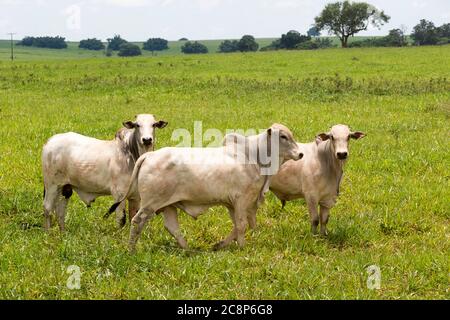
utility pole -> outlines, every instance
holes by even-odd
[[[15,33],[8,33],[9,36],[10,34],[11,42],[11,61],[15,60],[14,59],[14,48],[13,39],[13,35],[15,35]]]

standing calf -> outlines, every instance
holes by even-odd
[[[117,132],[114,140],[110,141],[99,140],[81,135],[72,132],[56,135],[50,138],[44,146],[42,154],[42,163],[44,183],[44,226],[47,231],[51,225],[50,215],[52,211],[56,211],[57,218],[60,230],[64,232],[65,222],[66,206],[74,190],[88,207],[99,196],[112,195],[116,201],[126,194],[128,185],[135,163],[140,156],[146,152],[153,150],[155,139],[155,128],[164,128],[168,123],[164,121],[156,121],[153,115],[141,114],[136,117],[136,122],[128,121],[123,123],[124,127]],[[117,209],[117,221],[121,227],[126,222],[125,210],[125,203]],[[138,198],[128,198],[129,204],[130,218],[135,213],[139,204]]]
[[[242,137],[238,143],[216,148],[166,148],[153,152],[145,154],[137,161],[131,180],[128,192],[122,199],[111,207],[110,212],[113,212],[128,195],[138,192],[141,200],[141,205],[138,212],[132,220],[129,243],[130,251],[134,251],[137,240],[147,220],[159,212],[164,211],[165,225],[181,246],[186,247],[185,241],[182,237],[180,232],[175,208],[180,208],[195,218],[212,206],[222,205],[227,208],[234,225],[232,232],[227,238],[216,245],[215,250],[225,247],[235,240],[243,247],[248,216],[255,213],[269,187],[269,176],[263,168],[267,162],[261,162],[260,150],[265,147],[271,155],[271,165],[276,168],[270,168],[276,172],[281,164],[290,159],[298,160],[301,156],[298,146],[289,129],[282,125],[276,124],[263,133],[252,137]],[[170,223],[166,220],[171,211]]]
[[[339,191],[340,183],[342,178],[344,165],[349,155],[348,145],[350,138],[358,140],[362,138],[366,135],[361,132],[351,132],[349,128],[345,125],[334,125],[329,133],[323,133],[318,135],[315,142],[306,144],[299,144],[304,154],[303,160],[298,162],[290,161],[284,164],[280,169],[277,175],[272,178],[271,182],[270,189],[283,203],[283,208],[286,201],[302,198],[305,199],[309,211],[313,233],[316,234],[318,225],[320,220],[320,231],[322,235],[327,235],[327,226],[330,210],[335,204]],[[320,217],[318,211],[318,206],[320,206]]]

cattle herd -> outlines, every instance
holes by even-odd
[[[161,120],[157,121],[153,115],[141,114],[133,121],[125,122],[112,141],[99,140],[74,133],[59,134],[51,137],[43,147],[42,162],[44,185],[44,226],[47,231],[51,226],[51,213],[55,213],[61,231],[65,231],[65,218],[67,204],[74,190],[88,207],[97,197],[110,195],[116,200],[105,217],[115,212],[118,225],[122,228],[126,222],[125,201],[128,201],[128,211],[131,224],[129,243],[129,251],[134,251],[138,239],[147,220],[158,213],[163,215],[165,227],[176,240],[181,248],[187,248],[187,243],[180,230],[178,219],[178,208],[195,218],[213,206],[226,206],[233,223],[233,229],[227,237],[215,245],[214,249],[224,248],[235,240],[240,246],[244,245],[247,225],[252,229],[256,227],[256,212],[269,188],[282,202],[304,198],[310,214],[312,232],[317,234],[319,223],[321,235],[327,235],[327,224],[330,210],[335,204],[342,178],[344,165],[349,155],[348,144],[350,139],[361,139],[366,135],[361,132],[352,132],[347,125],[334,125],[329,132],[319,134],[312,143],[302,144],[296,142],[290,130],[285,125],[275,124],[258,135],[246,137],[235,133],[226,136],[221,147],[214,148],[164,148],[154,151],[156,130],[167,126],[167,122]]]

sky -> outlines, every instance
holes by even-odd
[[[327,3],[336,1],[316,0],[78,0],[0,0],[0,38],[6,39],[9,32],[16,32],[15,38],[20,39],[26,36],[59,35],[73,41],[95,37],[104,41],[115,34],[119,34],[129,41],[141,41],[153,37],[160,37],[170,40],[176,40],[183,37],[195,40],[240,38],[243,34],[251,34],[258,38],[277,37],[290,30],[297,30],[304,34]],[[380,29],[372,28],[358,35],[385,35],[391,29],[404,25],[409,33],[422,17],[432,21],[437,25],[450,22],[450,0],[365,0],[391,16],[391,21]]]

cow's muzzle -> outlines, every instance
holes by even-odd
[[[142,141],[143,145],[147,146],[151,146],[153,141],[154,140],[150,137],[151,138],[143,138]]]
[[[338,159],[341,160],[346,160],[348,157],[348,152],[337,152],[337,154],[336,154]]]

